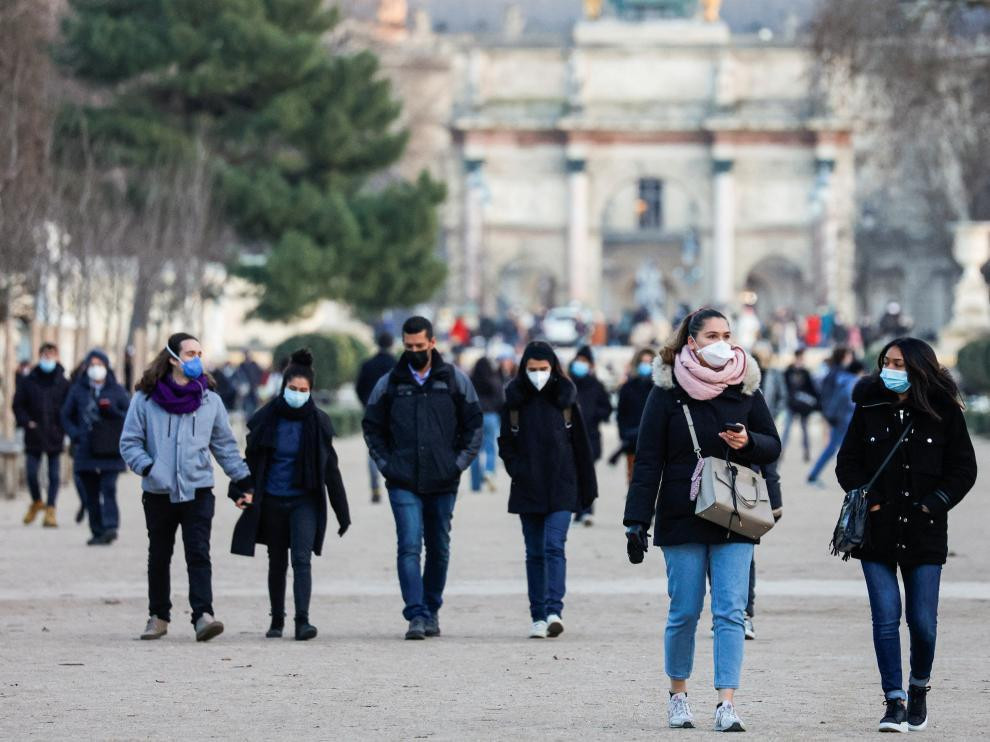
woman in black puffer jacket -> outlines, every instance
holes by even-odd
[[[871,479],[907,427],[910,431],[868,496],[870,510],[865,546],[852,554],[861,561],[871,605],[875,649],[887,706],[879,731],[922,730],[927,724],[926,696],[935,650],[938,598],[941,571],[947,557],[947,514],[974,485],[978,468],[963,414],[958,388],[927,343],[914,338],[898,338],[887,345],[878,357],[878,373],[861,381],[852,392],[856,408],[837,458],[836,474],[844,491],[864,486]],[[909,692],[904,693],[899,636],[901,600],[897,577],[899,566],[903,582],[911,643]]]
[[[558,358],[549,344],[537,341],[529,344],[524,352],[517,376],[507,385],[505,406],[502,413],[499,453],[512,480],[508,508],[509,512],[520,516],[526,549],[526,566],[532,625],[530,638],[555,637],[563,631],[562,616],[566,574],[565,542],[572,514],[589,507],[597,495],[594,461],[574,385],[563,373]]]

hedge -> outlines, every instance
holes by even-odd
[[[960,349],[957,358],[957,368],[962,378],[964,390],[971,394],[985,394],[990,393],[990,338],[982,338],[970,342]]]
[[[349,335],[341,333],[310,333],[291,337],[279,344],[273,351],[273,355],[276,360],[287,358],[296,350],[305,347],[310,349],[314,358],[314,370],[316,374],[315,389],[335,390],[344,384],[355,380],[362,360],[368,356],[369,350],[357,339]]]

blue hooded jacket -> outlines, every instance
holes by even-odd
[[[83,365],[84,370],[71,386],[61,411],[62,426],[74,445],[74,472],[95,471],[124,471],[126,467],[120,455],[96,458],[90,450],[89,437],[94,425],[101,417],[123,420],[128,412],[129,396],[124,388],[117,382],[108,357],[104,352],[94,349],[88,353]],[[102,386],[97,390],[85,371],[94,357],[100,359],[108,369]],[[98,402],[102,399],[109,400],[109,405],[101,409]]]

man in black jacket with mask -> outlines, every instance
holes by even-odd
[[[450,524],[460,477],[478,453],[482,438],[482,415],[476,391],[467,376],[453,365],[445,363],[437,351],[432,324],[424,317],[411,317],[402,327],[404,351],[395,368],[377,383],[368,400],[363,423],[364,436],[373,459],[384,476],[396,524],[398,543],[398,576],[405,606],[403,615],[409,622],[406,640],[440,635],[438,616],[448,567]],[[426,551],[425,566],[421,569],[420,556],[425,542]]]

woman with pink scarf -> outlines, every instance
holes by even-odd
[[[705,598],[708,573],[711,580],[711,606],[714,622],[714,683],[719,695],[714,721],[715,731],[746,731],[733,703],[734,690],[739,687],[743,656],[744,625],[754,541],[696,516],[692,478],[698,463],[683,407],[690,409],[703,457],[718,456],[749,466],[769,465],[780,456],[780,441],[772,417],[759,390],[760,370],[753,358],[733,343],[730,326],[724,315],[713,309],[700,309],[684,319],[676,335],[654,362],[654,386],[647,400],[640,427],[635,464],[624,511],[630,561],[640,563],[648,546],[648,528],[656,513],[654,543],[661,548],[665,560],[670,604],[664,640],[665,671],[670,679],[668,721],[670,728],[691,728],[696,725],[687,700],[687,681],[693,669],[696,629]]]

